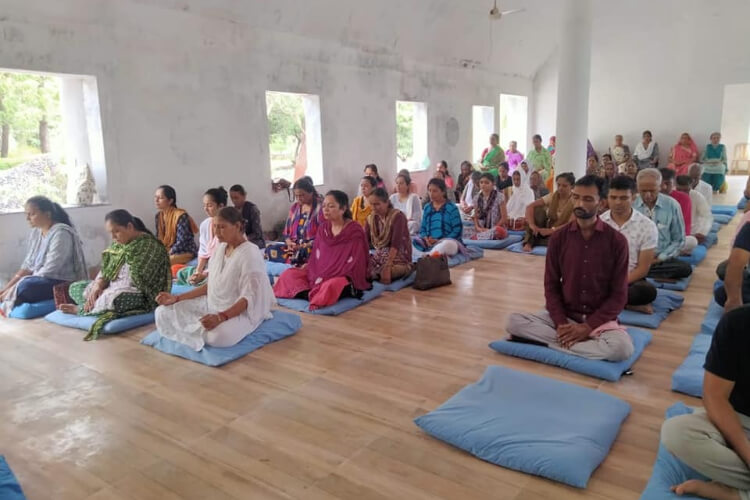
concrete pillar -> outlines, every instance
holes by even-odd
[[[566,0],[559,48],[558,104],[557,109],[555,169],[556,174],[564,172],[573,172],[576,177],[585,176],[588,128],[588,115],[590,80],[592,8],[592,0]]]

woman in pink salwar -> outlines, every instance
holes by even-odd
[[[352,221],[348,197],[341,191],[334,190],[328,192],[324,200],[322,208],[325,221],[318,229],[307,264],[301,268],[291,268],[283,272],[274,286],[274,295],[279,298],[300,298],[309,300],[311,310],[329,306],[344,297],[361,297],[363,291],[372,288],[367,279],[369,253],[366,235],[362,226]]]
[[[676,175],[688,175],[688,170],[691,165],[698,161],[699,152],[696,144],[688,133],[683,133],[680,137],[679,142],[673,146],[670,152],[668,168],[675,170]]]

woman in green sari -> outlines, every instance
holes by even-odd
[[[69,294],[75,304],[63,304],[58,308],[65,313],[98,317],[84,340],[95,340],[107,323],[118,318],[151,312],[157,307],[156,296],[171,289],[171,274],[169,256],[164,245],[147,230],[142,221],[125,210],[115,210],[106,215],[105,224],[114,241],[102,254],[102,265],[101,270],[94,281],[79,281],[70,285]]]
[[[499,164],[505,161],[505,154],[503,150],[499,145],[499,134],[492,134],[490,137],[490,146],[483,151],[481,159],[482,171],[491,173],[497,179]]]
[[[700,158],[703,168],[702,180],[711,185],[714,192],[719,192],[724,184],[727,171],[727,157],[725,145],[720,144],[721,134],[718,132],[713,132],[710,137],[710,142],[704,150]]]

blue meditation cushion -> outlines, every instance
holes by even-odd
[[[714,332],[720,320],[724,313],[724,308],[718,304],[715,300],[712,299],[709,305],[701,325],[701,333],[709,335],[713,335]]]
[[[678,257],[678,259],[691,265],[696,266],[702,262],[706,258],[707,252],[707,247],[700,245],[695,247],[690,255],[682,255]]]
[[[216,347],[206,346],[200,351],[196,351],[181,343],[162,337],[157,330],[152,332],[141,341],[142,344],[151,346],[164,353],[180,357],[213,367],[220,366],[240,358],[266,345],[290,336],[296,333],[302,326],[301,318],[296,314],[279,311],[272,311],[273,318],[265,321],[254,331],[249,334],[236,345],[229,347]]]
[[[469,239],[463,240],[467,247],[476,247],[484,249],[491,249],[498,250],[503,249],[512,244],[517,243],[522,241],[522,236],[511,235],[501,240],[471,240]]]
[[[280,298],[277,299],[279,305],[300,312],[321,315],[336,316],[367,303],[380,296],[386,289],[382,283],[374,282],[372,288],[364,293],[362,299],[350,298],[352,297],[342,299],[330,306],[314,310],[309,309],[309,300]]]
[[[608,454],[609,450],[630,410],[628,403],[602,392],[499,366],[489,366],[478,382],[468,385],[436,409],[415,419],[415,423],[425,432],[490,463],[561,482],[584,489],[590,476]]]
[[[25,496],[20,485],[11,469],[10,468],[4,456],[0,455],[0,500],[25,500]]]
[[[712,336],[703,334],[697,334],[694,339],[687,357],[672,375],[672,390],[696,397],[702,397],[705,358],[712,341]]]
[[[717,215],[726,215],[730,217],[734,217],[737,214],[738,210],[737,206],[729,205],[713,205],[711,208],[712,214]]]
[[[116,334],[150,324],[155,322],[155,317],[153,312],[143,314],[128,316],[116,319],[107,323],[102,330],[102,334]],[[88,331],[93,325],[98,318],[94,316],[81,316],[73,314],[67,314],[57,310],[45,316],[45,320],[65,327]]]
[[[683,296],[673,291],[662,289],[657,289],[657,297],[652,304],[654,311],[652,314],[647,314],[629,310],[625,310],[617,317],[621,324],[655,329],[665,320],[671,311],[678,309],[682,306],[684,300]]]
[[[266,265],[267,273],[272,276],[280,276],[284,271],[288,269],[293,266],[289,264],[278,262],[266,261]]]
[[[677,291],[685,291],[688,287],[693,277],[694,273],[690,273],[692,274],[675,282],[663,282],[650,278],[646,278],[650,283],[657,288],[668,290]]]
[[[518,243],[512,244],[507,247],[507,251],[508,250],[515,253],[521,253],[527,255],[546,256],[547,252],[547,246],[536,246],[532,248],[531,252],[523,252],[523,243],[518,241]]]
[[[54,300],[48,300],[34,303],[23,303],[16,306],[10,312],[9,317],[15,319],[22,319],[27,320],[42,317],[56,310],[56,308]]]
[[[380,283],[383,287],[385,291],[389,291],[394,292],[398,291],[413,284],[416,278],[416,272],[412,272],[412,273],[405,277],[398,280],[393,281],[387,285]]]

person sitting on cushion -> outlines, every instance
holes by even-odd
[[[28,251],[21,267],[12,278],[0,291],[0,315],[7,316],[15,306],[24,303],[36,303],[54,299],[53,288],[59,284],[88,278],[81,240],[68,215],[60,205],[43,196],[35,196],[28,199],[25,205],[26,218],[32,229],[28,245]]]
[[[636,163],[632,160],[629,160],[625,165],[625,169],[624,174],[629,177],[633,180],[636,181],[637,176],[638,172],[638,167]]]
[[[511,176],[513,184],[506,208],[507,209],[508,227],[513,230],[523,230],[526,224],[526,208],[535,201],[534,194],[528,184],[528,176],[522,168],[518,168]]]
[[[691,178],[686,175],[681,175],[676,177],[676,190],[689,196],[691,208],[691,222],[690,235],[696,239],[698,244],[704,243],[713,226],[713,216],[710,207],[703,196],[696,190],[691,189]]]
[[[745,224],[735,238],[729,259],[720,265],[717,273],[724,282],[723,286],[714,290],[714,298],[718,304],[724,307],[726,312],[746,304],[750,304],[750,272],[747,268],[750,258],[750,224]]]
[[[385,284],[409,275],[413,271],[411,238],[409,232],[408,222],[404,214],[393,207],[389,200],[387,192],[381,188],[377,188],[370,195],[370,204],[372,211],[366,222],[365,231],[368,241],[368,246],[375,250],[370,256],[368,274],[371,280],[379,280]]]
[[[713,195],[712,186],[700,178],[703,172],[703,166],[698,163],[693,163],[688,170],[688,174],[691,180],[691,189],[694,189],[702,195],[706,201],[709,207],[711,207],[713,200]]]
[[[504,191],[512,186],[512,180],[509,173],[509,165],[507,162],[503,162],[499,165],[498,172],[498,176],[495,183],[496,189],[504,194],[506,194]]]
[[[617,169],[614,162],[609,154],[603,154],[602,157],[603,162],[600,174],[603,178],[608,185],[615,176],[617,172]]]
[[[646,280],[658,243],[658,230],[655,224],[645,216],[631,207],[637,193],[635,181],[626,176],[621,175],[614,178],[610,183],[608,194],[609,210],[600,215],[602,220],[626,237],[629,249],[628,272],[628,291],[627,308],[648,314],[654,313],[651,305],[656,298],[657,292],[656,288]]]
[[[676,177],[674,171],[668,168],[659,169],[662,176],[661,193],[670,196],[677,201],[680,207],[685,228],[686,238],[681,253],[687,255],[691,255],[692,251],[698,244],[698,239],[691,235],[692,221],[692,203],[689,194],[681,192],[676,189]]]
[[[461,218],[457,206],[449,200],[445,183],[441,179],[433,178],[428,182],[428,191],[430,202],[426,204],[423,211],[422,222],[419,237],[413,238],[413,244],[416,248],[415,253],[420,256],[424,253],[434,254],[436,253],[448,256],[456,255],[461,248],[461,238],[463,227]]]
[[[170,185],[162,185],[155,191],[155,204],[158,211],[155,216],[156,236],[163,244],[169,253],[171,265],[184,265],[195,257],[197,253],[197,248],[194,236],[199,230],[198,226],[186,211],[177,207],[176,200],[176,191]]]
[[[361,179],[360,186],[361,195],[356,197],[355,198],[351,205],[352,219],[363,227],[366,223],[368,217],[371,213],[372,209],[369,204],[369,196],[373,190],[377,187],[377,183],[375,179],[371,177],[366,176]]]
[[[542,140],[541,135],[537,134],[533,136],[533,149],[527,153],[526,159],[532,171],[539,171],[542,176],[543,180],[545,180],[550,177],[552,166],[552,157],[549,151],[542,146]]]
[[[247,193],[242,185],[236,184],[230,188],[229,193],[233,206],[240,211],[245,221],[245,233],[248,240],[256,245],[261,249],[266,248],[261,221],[261,213],[257,206],[253,203],[247,200]]]
[[[482,172],[478,171],[473,171],[467,184],[463,192],[459,204],[462,217],[467,220],[471,220],[471,215],[474,209],[474,201],[479,191],[479,182]],[[429,191],[424,204],[429,203]]]
[[[658,143],[652,140],[652,134],[649,130],[645,130],[642,135],[642,142],[638,143],[634,151],[633,158],[638,166],[639,171],[648,168],[657,168],[659,161],[659,150]]]
[[[79,281],[71,284],[68,291],[75,304],[60,304],[59,309],[66,313],[97,317],[84,340],[93,340],[98,338],[106,324],[117,318],[151,312],[157,307],[156,298],[160,293],[169,291],[172,284],[169,256],[165,247],[156,239],[139,218],[133,216],[125,210],[120,209],[108,213],[105,217],[105,226],[113,241],[111,245],[103,251],[101,269],[93,281]]]
[[[221,208],[226,206],[228,198],[227,193],[223,187],[209,189],[205,192],[203,198],[203,204],[204,210],[208,217],[200,224],[199,231],[198,266],[188,266],[181,269],[177,272],[176,276],[178,284],[195,286],[203,283],[207,277],[207,266],[210,258],[219,242],[213,231],[213,219]]]
[[[599,164],[596,158],[592,156],[587,158],[586,169],[586,175],[592,175],[601,176],[601,169]]]
[[[378,171],[378,167],[374,164],[369,164],[365,166],[364,171],[365,176],[375,179],[376,183],[376,187],[380,187],[385,189],[385,184],[383,179],[379,175]]]
[[[497,169],[500,163],[506,160],[503,149],[499,145],[499,135],[494,133],[490,137],[490,146],[483,151],[481,157],[480,162],[482,166],[481,169],[484,172],[489,172],[496,176],[497,174]]]
[[[274,294],[279,298],[299,298],[309,300],[311,310],[329,306],[344,297],[361,297],[363,292],[372,287],[367,280],[367,272],[369,261],[369,249],[365,232],[361,226],[352,220],[347,195],[341,191],[333,190],[327,193],[323,204],[324,222],[318,230],[307,265],[302,268],[291,268],[283,272],[274,286]]]
[[[390,196],[390,201],[394,208],[400,211],[406,216],[410,235],[417,235],[421,226],[422,206],[419,197],[416,193],[410,192],[410,187],[412,183],[411,178],[408,172],[398,174],[395,183],[397,192]]]
[[[292,187],[296,200],[292,205],[288,214],[283,232],[284,242],[271,244],[266,247],[266,255],[269,261],[283,262],[299,266],[303,265],[309,257],[311,248],[319,227],[324,221],[321,207],[323,199],[317,192],[311,180],[305,177],[297,180]]]
[[[512,313],[508,319],[507,330],[512,339],[540,343],[556,350],[591,359],[614,361],[626,360],[632,356],[634,349],[631,337],[616,321],[626,304],[628,291],[628,242],[624,236],[596,216],[604,189],[603,179],[594,176],[585,176],[576,182],[573,190],[574,220],[564,225],[550,237],[546,259],[544,282],[546,309],[536,313]]]
[[[544,184],[541,175],[538,171],[532,171],[529,177],[529,185],[534,194],[535,200],[537,200],[546,196],[550,193]]]
[[[557,189],[554,193],[545,196],[535,201],[527,206],[525,216],[527,223],[523,249],[526,252],[530,252],[534,246],[546,246],[549,237],[558,228],[570,223],[573,212],[572,190],[575,179],[572,173],[561,173],[556,177]]]
[[[196,351],[201,351],[205,345],[216,347],[231,347],[255,331],[263,321],[271,318],[271,308],[275,303],[261,249],[246,240],[242,215],[234,207],[223,207],[214,219],[214,231],[220,243],[209,262],[208,282],[180,296],[162,292],[155,298],[159,306],[155,312],[156,325],[161,336],[186,345]]]
[[[637,185],[639,194],[632,206],[655,223],[659,233],[659,240],[654,261],[651,265],[648,276],[652,278],[663,280],[677,280],[689,276],[692,272],[692,267],[688,264],[677,259],[685,244],[685,226],[680,206],[672,197],[665,195],[660,192],[662,181],[661,174],[657,168],[647,168],[638,172]]]
[[[440,173],[440,176],[435,176],[443,178],[446,183],[447,188],[452,192],[455,186],[454,180],[451,175],[448,166],[447,162],[445,160],[441,160],[436,166],[436,171]]]
[[[474,227],[466,227],[464,233],[466,237],[475,240],[500,240],[506,238],[508,234],[506,227],[507,221],[507,217],[505,199],[503,193],[497,190],[494,185],[495,180],[489,173],[483,173],[479,181],[480,187],[480,191],[474,203],[475,207],[473,218]]]
[[[675,172],[675,175],[686,175],[690,165],[698,161],[698,147],[688,133],[682,133],[678,142],[674,145],[670,151],[668,168]]]
[[[506,152],[506,157],[509,169],[509,171],[514,171],[520,163],[524,158],[523,152],[518,151],[517,146],[517,141],[510,141],[509,148]]]
[[[733,309],[721,318],[712,337],[711,345],[705,359],[703,386],[703,408],[698,408],[691,414],[680,415],[666,420],[661,428],[661,442],[669,452],[682,462],[708,479],[704,481],[696,479],[673,485],[672,489],[677,495],[720,500],[750,498],[750,403],[750,366],[747,362],[747,354],[750,350],[750,338],[747,334],[747,326],[750,321],[750,306]]]
[[[611,157],[617,166],[623,165],[629,160],[631,156],[629,146],[623,143],[623,136],[618,133],[615,137],[615,144],[609,149],[609,153]]]
[[[463,193],[466,186],[471,178],[472,173],[473,169],[471,162],[467,161],[463,161],[460,166],[460,173],[457,180],[454,192],[454,196],[455,200],[459,203],[461,202]]]
[[[719,192],[724,184],[727,171],[727,158],[726,147],[722,144],[720,144],[721,136],[720,132],[713,132],[710,137],[710,142],[706,147],[701,155],[699,160],[702,165],[703,169],[702,177],[705,182],[710,185],[713,192]]]

